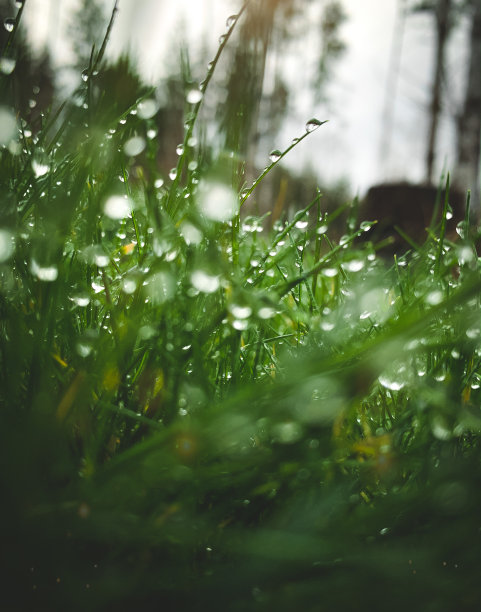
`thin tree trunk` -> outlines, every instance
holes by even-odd
[[[473,0],[471,4],[473,8],[470,41],[469,64],[464,103],[463,108],[458,118],[457,129],[457,157],[454,175],[455,185],[463,191],[470,189],[472,194],[472,203],[478,215],[480,208],[480,167],[481,130],[481,0]]]
[[[426,159],[426,177],[428,182],[432,182],[433,178],[437,135],[441,109],[442,85],[444,70],[444,58],[446,45],[450,31],[450,13],[452,5],[452,0],[438,0],[435,13],[436,25],[436,51],[434,77],[430,107],[430,120],[428,136],[428,145]]]

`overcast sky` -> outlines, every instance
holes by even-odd
[[[315,106],[308,88],[316,48],[313,34],[304,36],[291,46],[285,60],[285,73],[294,93],[289,114],[282,131],[266,149],[266,160],[269,149],[286,147],[292,138],[301,134],[306,120],[313,116],[330,121],[303,142],[285,163],[299,169],[311,165],[321,177],[330,181],[347,178],[353,190],[362,194],[371,184],[387,179],[423,180],[423,164],[427,126],[427,109],[433,42],[432,24],[428,15],[410,16],[405,25],[400,69],[396,98],[386,108],[386,90],[390,70],[393,35],[400,32],[397,16],[400,0],[342,0],[348,17],[341,33],[348,50],[337,66],[330,84],[328,102]],[[146,79],[154,83],[167,73],[177,58],[172,56],[173,45],[187,39],[194,58],[201,45],[214,54],[221,34],[225,31],[225,19],[240,6],[239,0],[120,0],[120,8],[109,47],[112,55],[128,48],[137,58],[139,68]],[[75,0],[30,0],[26,5],[25,16],[30,35],[38,47],[48,44],[58,65],[67,63],[72,60],[68,39],[64,33],[73,8],[79,3]],[[438,156],[438,170],[453,167],[453,121],[447,116],[443,121]],[[465,29],[461,28],[451,41],[450,72],[461,81],[465,54]],[[452,87],[451,110],[458,104],[460,87]],[[380,151],[383,132],[389,146],[382,157]],[[312,20],[322,4],[321,0],[310,7]],[[107,13],[114,2],[105,0]]]

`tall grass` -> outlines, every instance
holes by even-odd
[[[237,20],[233,18],[204,83],[186,90],[185,138],[170,176],[160,176],[156,162],[155,99],[152,91],[113,119],[98,120],[95,83],[106,45],[93,55],[74,104],[47,115],[38,134],[18,118],[16,132],[1,150],[2,218],[0,234],[1,318],[0,382],[2,498],[2,567],[4,609],[39,610],[167,609],[260,610],[406,609],[473,610],[479,604],[481,371],[480,262],[468,231],[454,244],[445,237],[444,220],[422,247],[387,262],[376,255],[376,245],[357,241],[371,224],[359,224],[352,213],[341,241],[333,242],[329,228],[338,213],[325,214],[321,192],[291,220],[279,220],[268,233],[259,218],[244,213],[264,175],[307,136],[322,139],[321,121],[310,120],[300,138],[272,156],[258,180],[237,192],[237,178],[223,158],[208,163],[197,122],[205,91]]]

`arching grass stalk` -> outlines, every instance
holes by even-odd
[[[276,150],[271,152],[272,163],[265,168],[264,170],[254,182],[251,187],[243,190],[240,199],[240,205],[242,206],[256,188],[265,177],[284,157],[310,134],[323,124],[327,123],[327,120],[323,121],[313,118],[306,123],[306,132],[298,138],[295,138],[289,146],[283,152]]]
[[[214,59],[209,63],[209,67],[205,78],[200,85],[200,89],[201,97],[193,106],[186,129],[183,142],[183,151],[179,157],[176,168],[176,174],[170,189],[166,205],[166,211],[174,217],[176,212],[174,205],[186,157],[188,142],[192,136],[199,112],[203,102],[206,91],[216,69],[219,60],[235,28],[239,19],[245,11],[250,1],[246,0],[236,16],[228,26],[227,32],[222,37]]]

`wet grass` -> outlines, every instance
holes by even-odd
[[[1,152],[0,306],[1,310],[0,399],[0,446],[3,498],[1,513],[4,609],[164,609],[263,610],[404,609],[414,601],[425,610],[473,610],[479,604],[481,372],[480,264],[472,238],[461,226],[456,244],[445,239],[445,216],[423,246],[388,261],[378,256],[375,245],[357,240],[371,226],[351,215],[343,237],[335,242],[329,229],[337,213],[326,214],[320,192],[292,220],[278,219],[269,233],[260,218],[245,213],[265,172],[251,185],[242,184],[241,164],[227,155],[206,156],[197,117],[217,60],[202,85],[186,87],[185,136],[170,176],[161,176],[156,161],[155,92],[149,92],[127,111],[100,125],[95,120],[95,80],[101,57],[94,55],[74,104],[46,116],[36,134],[20,119]],[[266,168],[273,167],[306,136],[322,139],[321,121],[309,120],[299,140],[271,153]],[[231,19],[220,53],[236,23]]]

